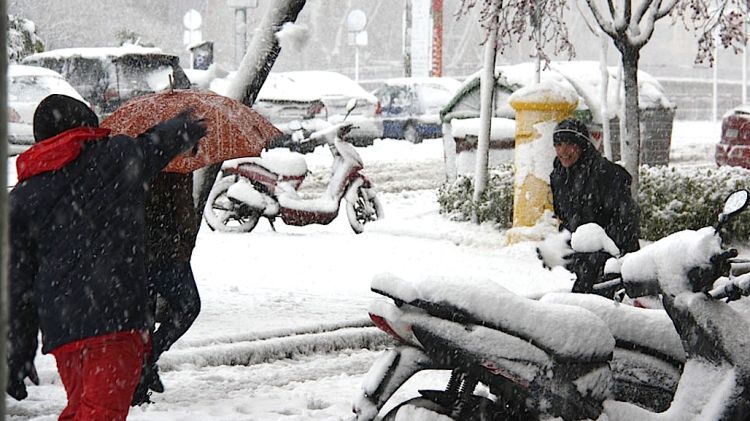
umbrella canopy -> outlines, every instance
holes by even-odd
[[[168,120],[187,108],[193,109],[194,116],[205,119],[207,124],[207,135],[200,141],[197,153],[189,151],[180,155],[170,162],[164,171],[187,173],[214,163],[241,157],[258,156],[270,140],[281,133],[276,127],[260,114],[236,100],[206,90],[173,90],[136,97],[124,104],[102,122],[101,126],[112,130],[114,134],[124,134],[135,137],[161,121]]]

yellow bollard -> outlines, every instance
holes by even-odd
[[[535,226],[546,212],[552,210],[551,192],[549,184],[549,179],[555,154],[552,142],[552,133],[556,124],[564,118],[569,117],[578,104],[578,95],[571,87],[554,82],[544,82],[539,84],[523,88],[515,92],[510,99],[510,105],[516,110],[514,199],[513,214],[513,228],[508,233],[508,242],[513,243],[526,240],[538,240],[538,232],[523,228]]]

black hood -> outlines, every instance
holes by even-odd
[[[84,127],[99,127],[98,116],[84,103],[74,98],[64,95],[56,94],[52,94],[43,99],[38,106],[34,114],[33,121],[33,131],[36,143],[57,135],[73,128]]]

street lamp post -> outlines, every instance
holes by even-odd
[[[359,46],[367,46],[367,31],[365,30],[367,23],[367,19],[365,14],[362,10],[356,9],[349,12],[346,23],[349,34],[350,44],[354,44],[355,50],[354,80],[359,82]]]

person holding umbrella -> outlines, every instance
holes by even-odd
[[[51,95],[41,102],[34,115],[34,135],[37,143],[17,158],[18,183],[10,193],[10,316],[8,365],[9,373],[7,392],[18,401],[27,397],[25,378],[38,381],[34,367],[38,329],[42,331],[42,352],[54,355],[69,400],[60,419],[125,420],[140,373],[152,316],[148,308],[145,267],[145,185],[178,154],[193,147],[206,134],[206,124],[187,111],[150,128],[135,138],[123,135],[110,136],[110,130],[98,127],[98,118],[86,104],[65,95]]]
[[[161,171],[151,182],[145,210],[146,214],[146,261],[147,283],[151,308],[156,316],[154,321],[159,323],[158,327],[152,326],[152,351],[146,355],[140,381],[135,391],[132,402],[133,406],[150,403],[150,391],[160,393],[165,390],[158,374],[157,362],[162,353],[166,351],[181,337],[186,333],[200,312],[201,304],[190,261],[195,244],[200,222],[193,200],[193,174]]]

